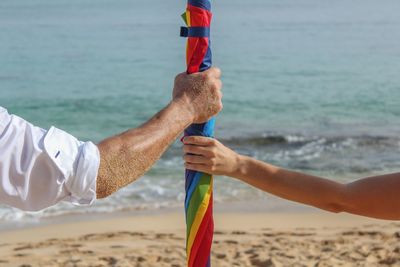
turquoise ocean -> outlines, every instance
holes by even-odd
[[[216,136],[226,144],[241,152],[283,167],[325,176],[342,181],[349,181],[361,176],[400,171],[400,2],[396,0],[381,1],[363,0],[346,1],[296,0],[215,0],[214,5],[214,19],[212,29],[212,46],[215,64],[223,70],[224,92],[224,108],[217,120]],[[178,37],[185,1],[90,0],[39,0],[35,1],[1,0],[0,5],[0,106],[46,129],[52,125],[67,131],[81,139],[97,142],[106,137],[139,125],[168,103],[170,99],[174,76],[184,70],[185,40]],[[67,204],[61,204],[39,213],[25,213],[0,205],[0,219],[3,224],[49,219],[71,213],[95,214],[182,206],[184,195],[184,183],[180,143],[176,142],[151,171],[139,181],[106,200],[99,201],[92,207],[77,208]],[[215,196],[217,202],[254,201],[267,198],[265,194],[226,177],[216,177]],[[284,208],[286,201],[270,200],[270,209]]]

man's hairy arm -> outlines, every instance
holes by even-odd
[[[97,198],[104,198],[119,190],[121,188],[135,181],[147,171],[161,156],[169,146],[178,136],[187,127],[192,123],[197,123],[204,122],[221,110],[222,106],[220,89],[222,85],[219,79],[220,75],[220,71],[214,68],[205,73],[192,75],[181,74],[176,78],[172,102],[147,122],[138,128],[129,130],[123,133],[104,140],[98,144],[101,159],[97,181]]]
[[[99,172],[97,183],[97,198],[103,198],[134,181],[141,176],[155,163],[168,147],[177,137],[192,121],[191,116],[187,113],[182,115],[182,108],[179,103],[173,102],[140,127],[136,129],[129,130],[119,135],[107,139],[98,144],[101,157]]]

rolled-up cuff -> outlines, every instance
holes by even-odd
[[[47,153],[63,175],[63,179],[59,180],[59,183],[63,183],[69,194],[64,200],[77,205],[88,205],[93,203],[96,198],[96,183],[98,171],[100,163],[100,156],[97,146],[91,142],[81,142],[71,135],[61,130],[54,127],[51,127],[44,140],[44,146]]]
[[[77,160],[75,177],[71,177],[67,182],[67,186],[71,193],[71,203],[79,205],[89,205],[93,203],[96,199],[96,184],[99,166],[100,164],[100,157],[98,149],[96,145],[91,142],[85,142],[80,147],[80,152]]]

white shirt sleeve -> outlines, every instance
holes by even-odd
[[[6,110],[0,107],[0,203],[28,211],[37,211],[56,204],[61,201],[67,201],[77,205],[91,204],[96,198],[96,181],[100,160],[98,148],[91,142],[81,142],[71,135],[54,127],[46,131],[31,124],[17,116],[8,114]]]

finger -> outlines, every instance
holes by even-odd
[[[222,91],[219,91],[218,94],[219,99],[222,101],[223,95]]]
[[[185,168],[191,170],[205,173],[209,173],[209,169],[206,165],[198,164],[193,164],[185,163]]]
[[[217,79],[218,80],[215,80],[216,89],[219,91],[221,91],[223,87],[223,84],[221,80]]]
[[[194,155],[184,155],[183,158],[186,163],[195,164],[206,164],[208,161],[208,159],[202,156]]]
[[[215,140],[211,138],[207,137],[199,136],[188,136],[183,139],[183,143],[186,145],[192,145],[205,146],[209,146],[214,144],[215,142]]]
[[[218,110],[217,114],[223,110],[223,103],[220,101],[218,108]]]
[[[185,154],[189,154],[205,156],[205,157],[210,156],[211,152],[211,151],[208,147],[193,145],[184,145],[183,148],[183,150]]]

